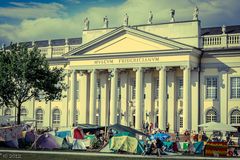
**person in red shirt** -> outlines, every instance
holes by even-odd
[[[74,139],[84,139],[84,134],[81,128],[79,127],[78,127],[74,129],[74,137],[73,135]]]

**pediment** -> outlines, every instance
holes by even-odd
[[[181,49],[192,48],[192,47],[172,40],[158,36],[131,28],[126,27],[122,27],[117,29],[116,29],[102,36],[82,45],[74,50],[69,52],[67,55],[68,56],[93,55],[112,54],[140,52],[157,51],[161,51],[176,50]]]
[[[85,53],[86,54],[101,54],[110,53],[133,52],[153,51],[156,50],[170,50],[174,48],[171,48],[171,47],[147,40],[143,38],[139,38],[139,37],[128,34],[125,34],[104,44],[93,49]]]

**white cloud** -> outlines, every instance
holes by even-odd
[[[103,26],[103,18],[106,14],[109,18],[110,27],[123,25],[123,15],[128,12],[130,25],[143,24],[147,24],[148,14],[150,10],[154,13],[153,23],[168,22],[170,19],[170,14],[169,10],[172,8],[176,10],[176,20],[191,20],[192,18],[193,9],[197,3],[200,10],[200,18],[203,24],[212,25],[220,25],[225,24],[240,23],[240,19],[236,17],[239,15],[239,5],[238,0],[230,0],[226,1],[214,0],[183,0],[179,1],[173,0],[129,0],[120,5],[109,7],[93,7],[81,13],[77,13],[73,16],[69,17],[64,17],[56,15],[56,8],[64,8],[59,4],[54,4],[51,6],[47,6],[48,10],[52,7],[54,11],[51,16],[43,16],[34,20],[23,20],[20,25],[16,26],[4,24],[0,25],[0,36],[10,41],[22,41],[35,40],[48,39],[72,37],[80,37],[82,33],[83,23],[83,19],[87,16],[90,20],[90,28],[99,28]]]
[[[62,4],[58,3],[48,3],[26,2],[9,2],[14,6],[8,7],[0,7],[0,16],[2,17],[6,17],[18,19],[38,18],[41,17],[57,17],[60,15],[64,15],[64,7]]]

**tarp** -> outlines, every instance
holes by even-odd
[[[32,148],[37,149],[56,149],[61,148],[63,143],[63,139],[52,135],[47,133],[43,134],[36,139],[32,146]]]
[[[118,131],[118,133],[124,132],[128,132],[136,136],[136,134],[141,135],[148,137],[148,135],[144,133],[129,127],[123,125],[117,124],[115,124],[110,126],[109,125],[108,129],[112,129]]]
[[[143,147],[135,137],[127,136],[123,134],[124,135],[120,135],[120,134],[116,136],[114,136],[110,139],[109,146],[110,149],[116,151],[124,151],[129,153],[142,154],[144,151]]]
[[[89,133],[94,134],[95,131],[98,130],[103,129],[105,128],[97,125],[89,124],[78,124],[77,127],[80,127],[83,131],[84,133],[91,132]]]
[[[237,128],[233,127],[230,125],[222,123],[214,122],[208,122],[210,123],[205,123],[198,126],[201,127],[205,127],[205,131],[222,131],[227,132],[225,131],[237,132]]]
[[[157,133],[155,134],[150,136],[150,140],[154,140],[159,139],[162,141],[164,141],[169,138],[170,138],[170,135],[162,133]]]
[[[25,138],[25,142],[26,144],[30,144],[31,146],[32,142],[33,144],[36,138],[36,134],[35,136],[34,131],[28,131],[27,133],[26,131]]]
[[[71,137],[72,136],[71,131],[72,130],[67,130],[63,131],[57,131],[55,135],[56,136],[62,138],[64,138],[68,136],[69,137]]]

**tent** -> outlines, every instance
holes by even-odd
[[[133,134],[134,136],[139,135],[145,136],[148,137],[148,135],[144,133],[129,127],[123,125],[117,124],[115,124],[110,126],[109,125],[108,129],[112,129],[118,132],[118,133],[127,132]]]
[[[32,148],[37,149],[56,149],[61,148],[63,143],[63,139],[52,135],[47,133],[40,135],[35,141],[32,146]]]
[[[74,140],[73,143],[72,150],[86,150],[86,147],[83,141],[79,140]]]
[[[150,136],[150,140],[154,140],[159,139],[162,141],[164,141],[169,138],[170,138],[170,135],[162,133],[157,133],[155,134]]]
[[[130,135],[130,134],[126,132],[125,132],[118,134],[114,136],[110,139],[109,146],[110,149],[116,151],[124,151],[130,153],[138,154],[142,154],[144,151],[144,149],[140,142],[139,142],[137,138],[128,135]]]
[[[222,123],[212,122],[208,122],[210,123],[205,123],[198,126],[201,127],[205,127],[205,131],[221,131],[225,132],[228,131],[233,132],[237,132],[237,128],[235,128],[230,125]]]
[[[71,131],[72,130],[66,130],[62,131],[58,131],[55,133],[55,137],[56,136],[61,138],[70,137],[72,136]]]

